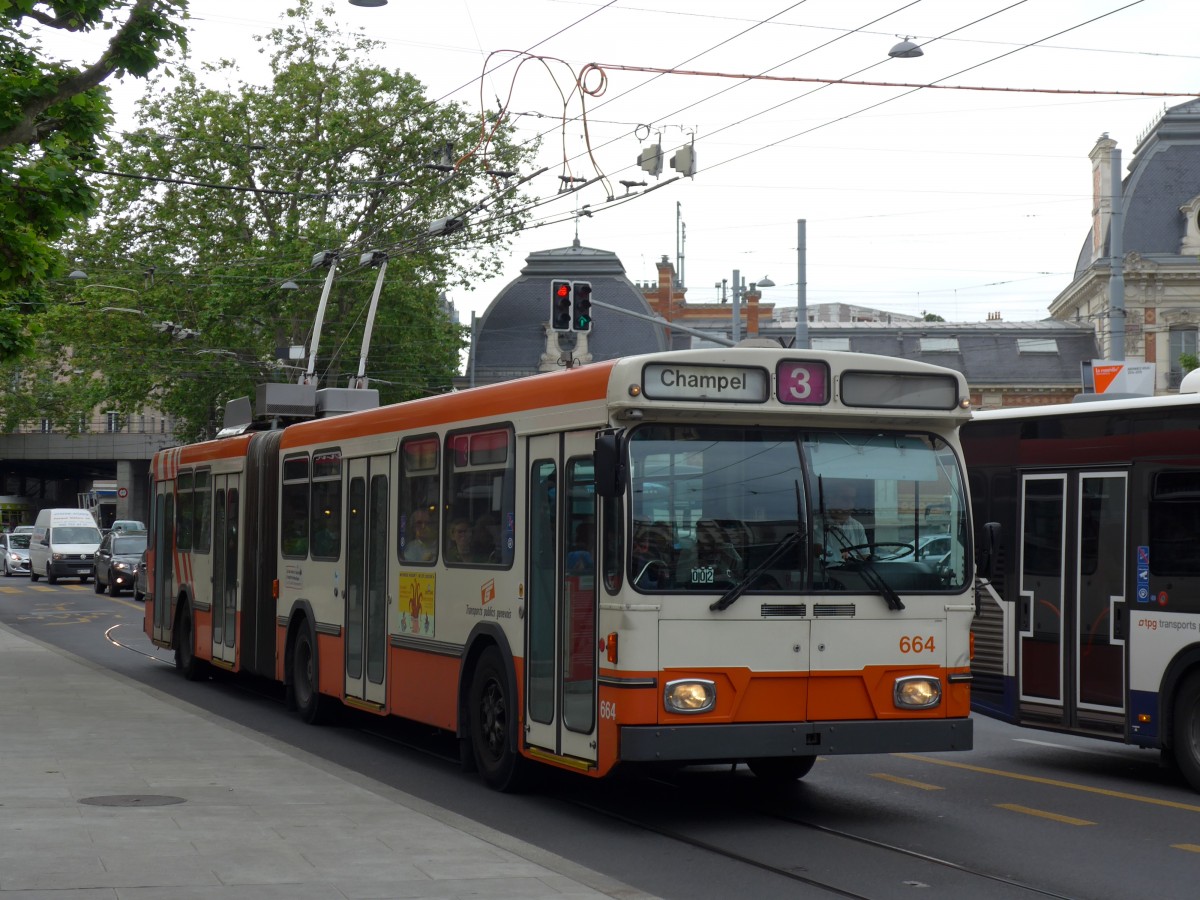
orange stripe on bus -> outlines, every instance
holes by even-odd
[[[439,395],[352,414],[300,423],[286,428],[280,447],[287,448],[415,429],[420,429],[475,419],[501,417],[521,411],[601,400],[607,397],[609,377],[615,362],[611,360],[566,371],[479,387],[467,392]]]

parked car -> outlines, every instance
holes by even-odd
[[[0,550],[3,554],[3,575],[7,577],[16,574],[28,575],[30,571],[30,565],[29,550],[31,537],[31,533],[14,533],[12,534],[0,534]]]
[[[109,530],[112,532],[132,532],[147,531],[146,527],[144,523],[138,520],[115,520]]]
[[[147,546],[147,534],[143,532],[124,533],[112,531],[103,538],[96,552],[93,566],[94,586],[95,593],[102,593],[107,588],[108,593],[115,597],[124,589],[134,587],[136,568]]]
[[[147,560],[147,551],[144,550],[137,564],[134,577],[133,598],[139,602],[144,602],[149,594],[148,583]]]
[[[35,529],[35,525],[18,525],[12,531],[13,534],[21,534],[25,533],[32,534]]]
[[[915,550],[915,556],[912,549],[905,550],[893,556],[882,557],[888,561],[910,562],[915,560],[929,563],[935,567],[946,562],[949,557],[952,547],[952,536],[946,533],[926,535],[918,540]]]

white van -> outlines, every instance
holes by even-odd
[[[44,575],[49,583],[54,584],[59,577],[78,577],[85,583],[92,574],[94,556],[102,537],[91,514],[86,510],[70,508],[52,508],[39,511],[30,545],[30,578],[35,582]]]

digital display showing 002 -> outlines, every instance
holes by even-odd
[[[799,405],[823,405],[829,402],[829,369],[825,363],[817,361],[782,361],[777,365],[776,372],[777,398],[782,404]]]

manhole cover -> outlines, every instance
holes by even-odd
[[[176,805],[186,802],[184,798],[166,795],[136,794],[129,794],[125,795],[111,795],[83,798],[79,802],[83,804],[110,807],[142,807]]]

